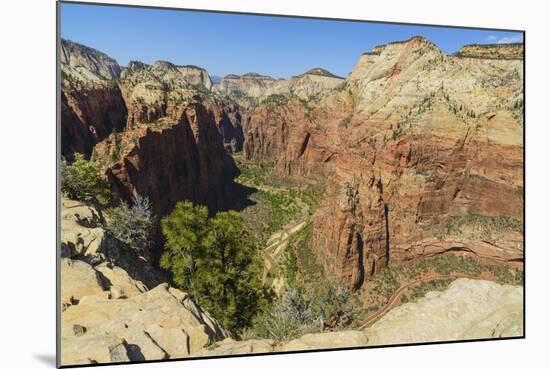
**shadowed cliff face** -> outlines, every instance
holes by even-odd
[[[381,46],[363,55],[343,85],[306,102],[293,98],[281,103],[266,102],[250,110],[243,120],[245,157],[254,160],[274,160],[278,175],[293,177],[326,178],[326,192],[321,206],[314,215],[314,235],[310,246],[328,274],[341,276],[350,287],[358,288],[368,276],[375,273],[387,264],[448,252],[479,254],[489,260],[514,262],[522,259],[523,251],[517,232],[502,232],[496,244],[479,246],[475,237],[464,247],[448,242],[440,242],[436,247],[426,247],[426,242],[451,225],[458,218],[472,214],[523,221],[523,118],[522,114],[523,60],[498,59],[493,52],[490,59],[449,57],[427,40],[417,37],[410,40]]]
[[[187,200],[206,205],[212,210],[224,208],[229,196],[228,187],[237,169],[231,158],[224,149],[222,138],[217,128],[214,115],[198,102],[180,110],[178,119],[171,123],[140,125],[119,135],[112,135],[95,147],[94,156],[98,158],[108,158],[103,164],[108,178],[119,197],[128,202],[137,194],[149,197],[156,214],[167,214],[178,200]]]
[[[243,140],[239,105],[213,94],[210,90],[212,85],[208,72],[201,68],[192,66],[179,66],[163,61],[157,61],[152,66],[139,62],[130,62],[129,66],[122,72],[120,82],[123,97],[128,107],[128,118],[125,128],[130,129],[141,123],[154,123],[160,120],[174,121],[179,118],[180,108],[194,102],[197,95],[201,96],[201,100],[205,107],[210,111],[222,137],[225,148],[231,153],[241,149]]]

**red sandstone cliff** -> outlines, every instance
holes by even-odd
[[[61,121],[61,150],[64,157],[71,158],[74,152],[78,152],[90,155],[94,145],[112,132],[122,130],[126,120],[126,107],[116,81],[120,73],[120,68],[117,63],[106,55],[98,51],[70,41],[62,40],[61,47],[61,70],[62,74],[61,105],[62,110]]]
[[[523,124],[521,111],[522,61],[493,58],[463,59],[445,54],[427,40],[417,37],[410,40],[381,46],[363,55],[342,88],[328,91],[319,98],[305,102],[294,98],[280,103],[265,103],[250,111],[244,119],[244,157],[255,160],[275,159],[278,175],[313,178],[326,183],[325,197],[313,218],[314,234],[310,246],[327,273],[342,277],[351,287],[358,288],[364,280],[389,262],[400,262],[447,252],[466,252],[497,261],[522,261],[522,245],[518,246],[517,233],[503,231],[492,248],[476,247],[482,240],[473,238],[465,247],[457,247],[452,239],[439,243],[437,247],[427,248],[425,243],[461,217],[472,214],[523,221]]]
[[[228,195],[228,187],[236,169],[231,159],[224,149],[215,121],[214,115],[197,102],[180,110],[178,118],[175,122],[152,125],[142,124],[121,134],[111,136],[96,146],[94,153],[95,158],[116,158],[112,160],[103,161],[107,177],[120,198],[128,202],[137,194],[149,197],[157,214],[167,214],[178,200],[187,200],[206,205],[212,210],[223,208]]]

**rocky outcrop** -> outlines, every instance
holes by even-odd
[[[108,80],[119,77],[121,72],[121,68],[116,61],[105,54],[93,48],[68,40],[62,39],[61,41],[60,60],[62,68],[65,72],[80,77],[78,78],[85,81],[92,80]]]
[[[165,61],[158,61],[151,65],[135,61],[131,61],[121,74],[120,85],[128,110],[128,120],[126,126],[128,130],[140,123],[151,123],[163,119],[173,120],[177,118],[178,110],[183,106],[193,102],[193,96],[202,91],[207,93],[212,85],[208,74],[204,69],[192,66],[178,66]]]
[[[77,304],[69,306],[62,312],[61,319],[62,345],[62,364],[99,363],[123,361],[137,361],[187,357],[212,342],[230,336],[218,323],[199,307],[184,293],[165,284],[161,284],[152,290],[129,297],[117,298],[111,295],[107,298],[97,294],[81,297]],[[120,352],[116,357],[105,356],[102,352],[111,351],[115,348]],[[87,350],[81,350],[82,346],[95,346],[96,353]],[[65,293],[62,283],[62,292]]]
[[[163,215],[170,211],[177,201],[190,200],[195,203],[207,205],[211,210],[223,208],[227,190],[236,169],[232,160],[224,149],[214,116],[199,101],[180,109],[177,120],[173,123],[167,122],[154,125],[140,125],[119,135],[113,135],[95,147],[94,157],[102,163],[107,177],[114,190],[122,200],[129,201],[136,195],[141,195],[149,198],[155,213]]]
[[[104,231],[99,225],[99,216],[96,210],[78,201],[71,200],[65,197],[61,197],[61,245],[63,257],[74,257],[78,255],[92,255],[101,252],[101,248],[104,238]]]
[[[369,337],[368,345],[382,345],[406,343],[413,343],[508,337],[518,337],[523,335],[523,288],[499,285],[494,282],[460,279],[451,283],[450,287],[443,292],[433,291],[428,293],[425,297],[414,303],[407,303],[391,310],[371,327],[365,330],[365,334]]]
[[[131,61],[126,68],[122,68],[112,58],[94,49],[66,40],[62,40],[61,63],[62,99],[61,103],[62,113],[62,155],[70,160],[75,152],[90,155],[95,144],[107,137],[110,133],[132,128],[141,123],[156,123],[163,120],[176,121],[180,108],[194,103],[196,95],[201,95],[205,105],[214,115],[225,146],[231,152],[240,150],[243,142],[239,107],[211,93],[212,83],[207,71],[199,67],[187,65],[182,66],[163,61],[158,61],[151,65],[136,61]]]
[[[132,250],[112,240],[105,233],[94,233],[98,228],[92,210],[84,204],[62,198],[61,230],[71,230],[63,234],[61,268],[61,364],[68,365],[121,362],[186,357],[200,351],[207,345],[230,336],[219,323],[197,305],[187,294],[164,283],[161,273],[152,265],[132,254]],[[74,239],[90,240],[92,234],[95,247],[85,247]]]
[[[236,341],[229,339],[221,341],[210,347],[204,349],[193,356],[202,356],[200,357],[213,356],[240,355],[245,354],[275,352],[288,352],[341,348],[364,347],[368,344],[368,337],[361,331],[348,330],[350,331],[344,331],[306,334],[288,342],[275,343],[271,340],[267,339],[256,339],[240,341]]]
[[[104,287],[99,275],[93,267],[87,263],[79,260],[73,260],[66,258],[62,258],[60,272],[62,277],[61,284],[61,302],[62,310],[65,310],[68,306],[78,304],[81,299],[86,296],[100,296],[107,297],[107,292]]]
[[[120,131],[125,125],[127,111],[116,81],[120,74],[120,67],[113,59],[98,51],[70,41],[62,40],[61,46],[61,151],[63,156],[69,159],[77,152],[90,156],[93,145],[114,131]]]
[[[138,292],[144,292],[144,287],[150,289],[166,281],[166,276],[147,261],[106,233],[101,227],[96,210],[83,203],[61,197],[61,257],[65,260],[74,260],[76,264],[67,262],[68,274],[72,273],[88,275],[90,270],[86,265],[91,264],[103,277],[99,280],[108,285],[116,285],[118,289],[110,291],[113,296],[131,296]],[[70,300],[72,295],[63,300],[64,303]],[[113,279],[117,282],[115,283],[108,282]],[[65,276],[63,270],[60,275]],[[115,265],[111,263],[116,260]]]
[[[487,59],[505,59],[509,60],[516,59],[523,59],[524,55],[524,47],[523,43],[513,43],[511,44],[476,44],[466,45],[459,50],[455,55],[459,57],[465,57]]]
[[[243,139],[241,124],[241,115],[239,106],[210,92],[212,85],[209,75],[204,69],[192,66],[177,66],[168,62],[158,61],[151,65],[147,65],[140,62],[132,61],[122,73],[120,83],[124,98],[129,110],[127,125],[127,129],[132,129],[138,125],[162,122],[174,122],[178,120],[180,110],[186,106],[194,104],[199,96],[204,106],[214,117],[224,145],[229,152],[239,151],[242,147]]]
[[[364,279],[389,263],[405,262],[419,256],[410,248],[442,232],[458,216],[477,214],[493,219],[514,219],[521,223],[523,212],[523,121],[522,113],[523,65],[521,60],[460,58],[447,55],[425,38],[415,37],[409,40],[382,45],[363,55],[344,83],[310,101],[303,101],[291,96],[279,100],[269,99],[249,110],[243,120],[245,158],[252,160],[274,160],[277,175],[316,181],[327,188],[321,205],[314,215],[314,236],[310,245],[327,274],[340,276],[352,289],[360,287]],[[515,231],[500,239],[488,240],[472,234],[465,247],[479,258],[522,263],[522,242]],[[454,252],[458,238],[445,238],[433,250]],[[494,244],[490,248],[484,241]]]

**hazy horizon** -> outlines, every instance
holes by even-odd
[[[336,75],[344,77],[350,72],[361,55],[378,45],[394,41],[402,41],[418,35],[425,37],[447,53],[452,54],[467,44],[524,42],[522,32],[487,30],[350,21],[235,14],[209,12],[61,3],[61,37],[93,48],[105,53],[116,60],[122,66],[126,66],[131,59],[150,64],[161,59],[179,65],[195,65],[207,70],[211,76],[240,75],[252,72],[277,78],[288,78],[302,73],[314,67],[321,67]]]

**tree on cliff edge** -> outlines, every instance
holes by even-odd
[[[61,172],[61,192],[71,199],[78,200],[91,205],[97,210],[102,223],[105,222],[102,211],[105,205],[109,202],[111,195],[110,189],[106,180],[100,176],[100,170],[98,164],[92,161],[86,160],[82,154],[76,153],[72,164],[62,161],[60,170]]]
[[[260,277],[262,268],[257,249],[239,214],[233,211],[221,212],[209,219],[206,206],[194,206],[189,200],[177,203],[173,212],[164,218],[161,223],[163,232],[166,239],[165,251],[161,259],[161,266],[172,273],[172,280],[175,285],[191,294],[203,308],[209,312],[229,330],[236,332],[249,325],[253,317],[268,302],[268,295],[262,286]]]

